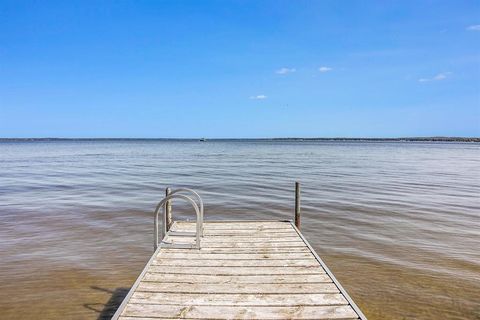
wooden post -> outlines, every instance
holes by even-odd
[[[171,204],[171,200],[167,201],[166,208],[167,224],[166,228],[168,232],[172,224],[172,215]],[[166,192],[165,193],[167,197],[171,192],[171,190],[170,188],[166,188]]]
[[[299,230],[300,228],[301,221],[300,216],[300,184],[299,182],[295,182],[295,225]]]

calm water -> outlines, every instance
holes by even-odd
[[[206,217],[214,219],[292,219],[294,180],[302,182],[303,233],[370,319],[480,319],[480,144],[429,143],[226,142],[98,141],[94,142],[36,142],[0,143],[0,318],[86,319],[107,318],[141,271],[152,251],[152,211],[167,186],[187,186],[198,190],[206,203]],[[183,218],[192,217],[186,207],[174,206],[174,215]]]

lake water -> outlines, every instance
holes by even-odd
[[[292,219],[294,203],[294,180],[302,183],[302,232],[369,319],[480,319],[480,143],[406,143],[238,141],[59,141],[53,142],[0,142],[0,318],[5,319],[107,319],[141,271],[152,252],[152,212],[167,186],[195,188],[204,199],[206,219]],[[193,218],[188,206],[174,206],[174,216],[182,219]]]

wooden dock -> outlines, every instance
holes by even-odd
[[[191,248],[186,249],[158,247],[112,319],[130,320],[149,319],[346,319],[367,319],[362,313],[310,245],[291,221],[208,221],[203,223],[203,236],[201,240],[201,249]],[[175,221],[163,241],[173,243],[195,243],[195,237],[177,236],[173,234],[183,232],[195,232],[196,223]]]

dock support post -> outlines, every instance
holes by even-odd
[[[166,229],[168,232],[172,224],[172,216],[171,205],[171,201],[169,200],[166,205],[166,209],[167,223]],[[171,191],[171,189],[170,188],[166,188],[165,194],[166,196],[170,195]]]
[[[300,214],[300,184],[299,182],[295,182],[295,225],[299,230],[300,228],[300,221],[301,223]]]

